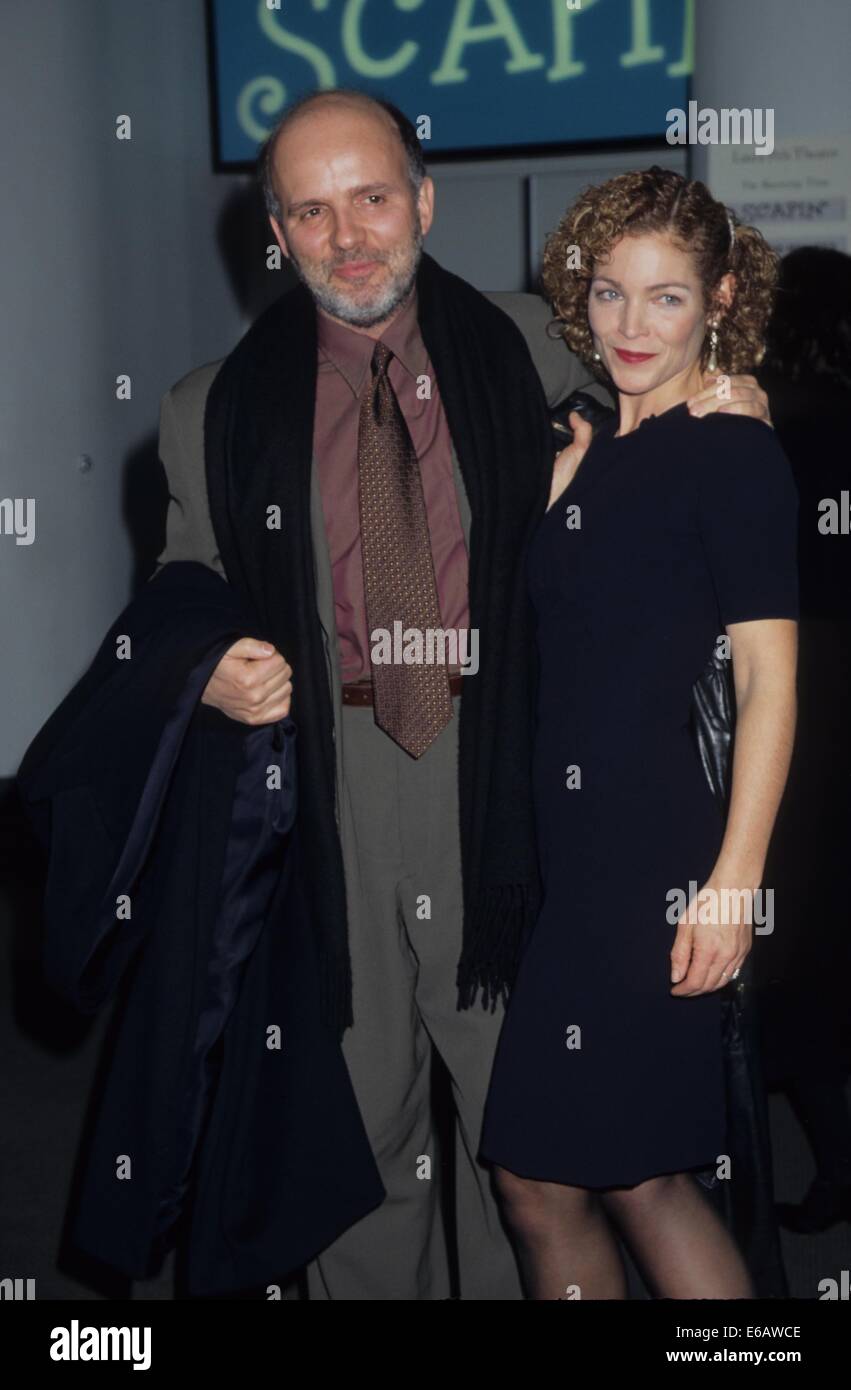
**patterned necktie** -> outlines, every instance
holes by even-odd
[[[442,628],[426,510],[418,459],[387,371],[393,352],[378,340],[372,359],[372,380],[361,399],[358,444],[359,506],[366,614],[370,641],[376,629],[385,629],[393,638],[395,622],[401,622],[403,637],[408,627],[418,630],[425,644],[427,628]],[[374,722],[412,756],[418,759],[454,715],[445,662],[372,663]]]

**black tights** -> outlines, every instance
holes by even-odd
[[[654,1177],[632,1188],[614,1188],[601,1191],[522,1178],[497,1165],[494,1173],[504,1212],[514,1238],[527,1299],[624,1299],[627,1295],[626,1273],[614,1225],[628,1248],[651,1294],[659,1298],[708,1299],[752,1298],[755,1294],[744,1262],[725,1225],[692,1175],[683,1173]]]

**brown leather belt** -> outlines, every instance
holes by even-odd
[[[373,688],[371,679],[366,679],[342,685],[342,703],[347,705],[366,706],[372,706],[374,702],[373,697]],[[449,674],[449,682],[450,694],[454,696],[460,694],[463,688],[464,676],[459,672]]]

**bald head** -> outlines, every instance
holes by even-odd
[[[386,137],[398,144],[402,152],[412,193],[415,198],[427,173],[421,145],[415,128],[407,116],[391,103],[381,101],[355,89],[337,88],[308,94],[291,103],[267,138],[259,154],[258,166],[264,199],[268,214],[280,222],[281,209],[276,172],[281,138],[297,123],[322,112],[335,112],[345,118],[347,112],[372,117],[381,124]]]
[[[416,133],[404,116],[359,93],[337,90],[314,95],[291,108],[270,138],[265,151],[269,184],[273,191],[269,216],[277,241],[325,314],[378,336],[412,290],[423,239],[432,222],[433,182],[426,176]]]

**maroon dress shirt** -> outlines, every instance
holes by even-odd
[[[319,313],[317,391],[313,443],[329,551],[334,596],[341,679],[345,683],[371,677],[369,636],[365,607],[359,521],[357,449],[361,394],[368,384],[375,340]],[[468,628],[468,557],[455,486],[451,438],[434,373],[418,326],[416,290],[380,338],[394,354],[387,372],[403,413],[420,465],[442,624],[447,630]],[[423,398],[425,377],[430,397]]]

